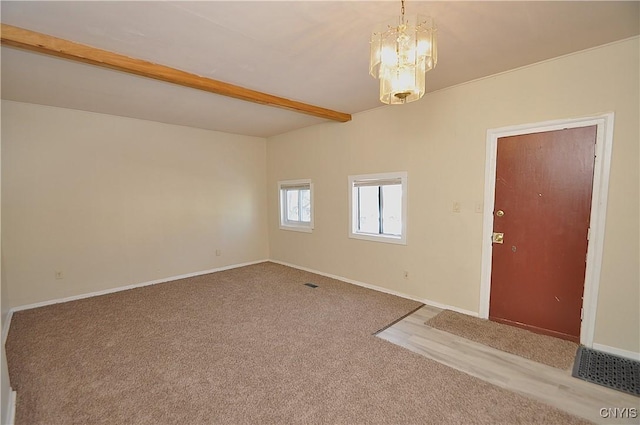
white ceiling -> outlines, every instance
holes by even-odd
[[[314,1],[114,2],[16,2],[2,0],[1,21],[5,23],[179,69],[275,95],[352,114],[381,106],[378,99],[378,82],[368,75],[368,43],[371,30],[379,23],[399,14],[400,1]],[[427,74],[427,92],[640,34],[640,1],[497,2],[475,1],[422,2],[406,0],[407,14],[420,13],[433,16],[439,29],[439,55],[437,68]],[[12,100],[112,114],[240,134],[266,137],[326,121],[282,109],[259,105],[131,75],[3,46],[1,50],[2,72],[2,98]]]

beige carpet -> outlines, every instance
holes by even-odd
[[[460,336],[503,351],[554,367],[567,370],[573,366],[578,344],[568,341],[544,335],[537,334],[527,330],[474,317],[449,310],[445,310],[426,322],[428,326]]]
[[[11,381],[18,394],[16,425],[99,424],[395,424],[577,424],[586,422],[538,402],[500,388],[430,360],[373,336],[374,332],[419,307],[418,303],[271,263],[262,264],[16,313],[13,317],[6,347]],[[320,285],[314,289],[303,285],[306,281]]]

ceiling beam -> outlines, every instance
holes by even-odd
[[[24,29],[2,23],[1,30],[1,40],[2,44],[107,68],[196,89],[255,103],[277,107],[322,118],[342,122],[346,122],[352,119],[350,114],[340,112],[264,93],[239,86],[200,76],[173,68],[130,57]]]

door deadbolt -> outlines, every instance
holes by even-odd
[[[504,234],[505,233],[494,232],[492,236],[492,242],[494,243],[503,244]]]
[[[496,216],[499,217],[500,217],[504,216],[504,212],[503,210],[500,210],[496,211]]]

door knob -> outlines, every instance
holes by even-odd
[[[500,210],[496,211],[496,216],[499,217],[500,217],[504,216],[504,212],[503,210]]]

